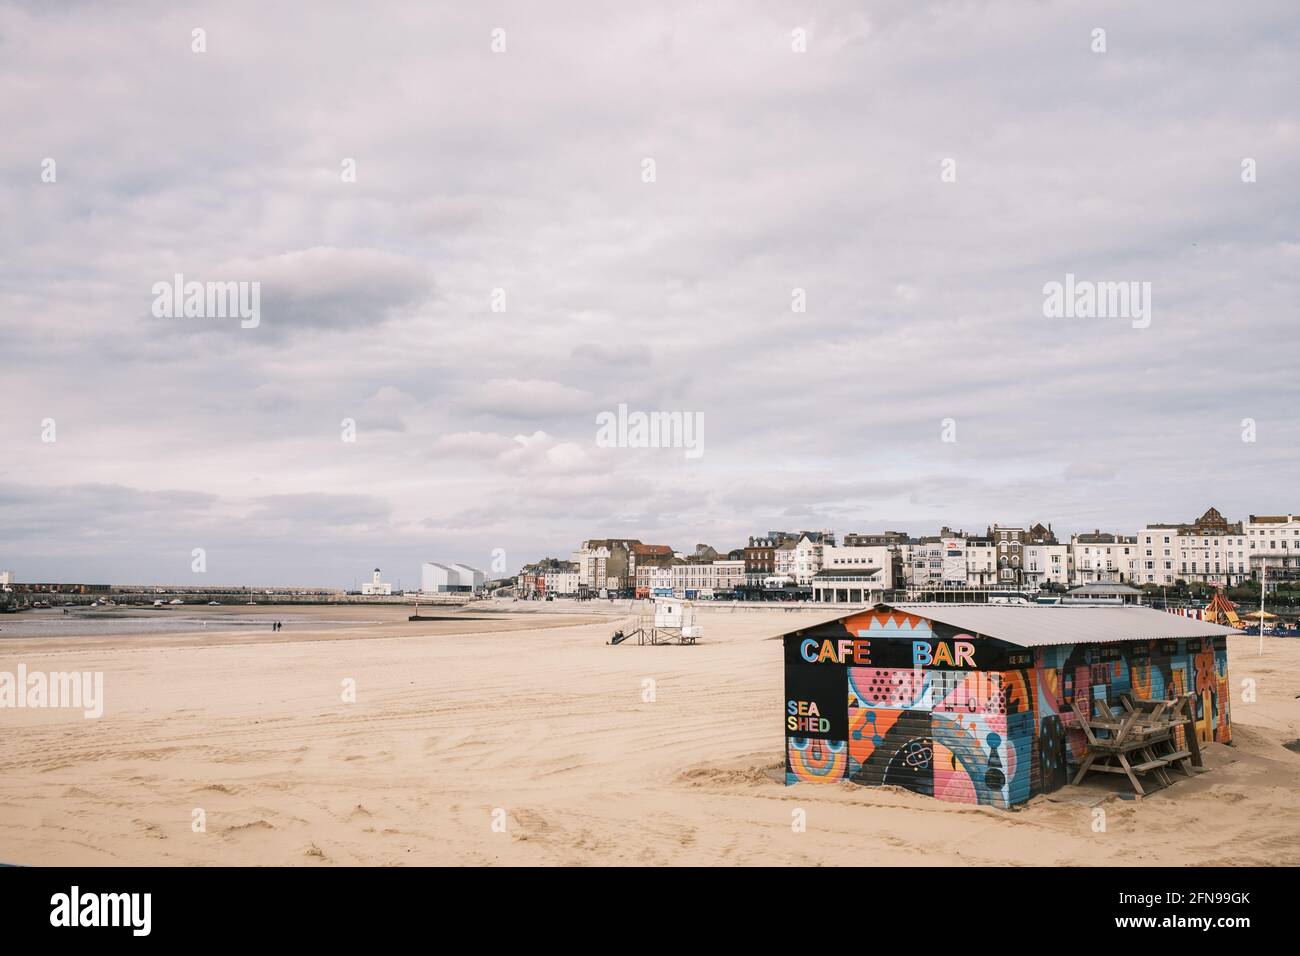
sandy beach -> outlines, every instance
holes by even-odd
[[[21,638],[0,636],[0,671],[103,671],[105,715],[93,721],[72,710],[0,709],[0,862],[33,865],[621,864],[932,865],[995,864],[1300,865],[1300,755],[1283,746],[1300,735],[1300,642],[1242,637],[1229,639],[1234,746],[1211,745],[1205,773],[1139,801],[1119,799],[1119,787],[1096,781],[1037,798],[1014,812],[945,803],[901,790],[835,785],[783,786],[782,654],[774,635],[819,618],[811,612],[702,610],[705,638],[697,647],[606,646],[620,615],[599,606],[551,606],[528,613],[465,611],[466,620],[407,622],[407,608],[240,608],[267,617],[265,630],[222,630],[220,608],[202,633]],[[312,629],[311,616],[355,623]],[[280,634],[268,630],[277,615],[295,622]],[[806,812],[806,832],[791,828],[796,809]],[[1105,833],[1093,829],[1097,806],[1105,809]],[[1255,703],[1242,700],[1246,680],[1254,682]],[[348,681],[355,682],[355,703],[342,699]],[[206,822],[202,833],[191,828],[198,809]]]

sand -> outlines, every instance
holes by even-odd
[[[697,647],[605,646],[616,620],[606,608],[557,604],[481,622],[406,622],[404,608],[322,608],[307,613],[385,622],[312,633],[304,624],[277,635],[220,632],[145,637],[0,639],[0,670],[103,670],[107,705],[99,721],[68,710],[0,709],[0,862],[37,865],[740,864],[812,865],[1119,864],[1300,865],[1300,755],[1282,746],[1300,735],[1300,641],[1248,638],[1229,641],[1235,746],[1211,745],[1207,772],[1140,801],[1123,800],[1106,779],[1037,799],[1015,812],[948,804],[904,791],[838,784],[783,786],[781,649],[771,637],[815,615],[782,610],[701,612],[706,638]],[[342,701],[344,680],[356,681],[356,703]],[[1256,703],[1240,699],[1246,678],[1255,684]],[[1094,807],[1105,812],[1105,832],[1094,831]],[[193,829],[196,809],[203,811],[204,830]],[[799,809],[807,830],[791,827]]]

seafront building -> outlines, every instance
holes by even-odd
[[[362,584],[360,592],[364,595],[377,595],[388,596],[393,594],[392,584],[381,581],[381,570],[378,568],[374,568],[371,581]]]
[[[577,563],[553,558],[545,558],[540,561],[524,566],[521,570],[518,580],[519,590],[524,597],[568,596],[577,594],[581,577]]]
[[[1226,587],[1265,577],[1271,590],[1279,583],[1300,580],[1300,515],[1251,515],[1246,522],[1230,522],[1212,507],[1197,519],[1183,524],[1149,523],[1136,533],[1095,529],[1060,540],[1050,523],[990,524],[982,535],[942,526],[937,534],[914,537],[900,531],[845,534],[839,544],[834,530],[770,531],[749,536],[745,545],[724,553],[701,543],[689,554],[631,539],[589,539],[573,555],[580,590],[644,596],[670,593],[678,597],[743,592],[750,596],[842,602],[872,601],[887,593],[966,595],[975,599],[1011,592],[1065,591],[1086,585],[1173,586],[1181,582]],[[536,584],[524,573],[521,592],[536,594]]]
[[[1300,581],[1300,514],[1280,515],[1250,515],[1245,523],[1244,540],[1248,542],[1246,553],[1250,576],[1255,580],[1263,579],[1267,590],[1276,590],[1278,583]]]
[[[776,550],[786,539],[779,537],[779,532],[761,536],[750,536],[743,550],[743,559],[745,563],[746,586],[755,589],[762,588],[765,580],[775,575],[775,558]]]
[[[659,563],[672,555],[672,549],[665,545],[647,545],[636,539],[607,539],[587,539],[572,556],[573,562],[578,565],[579,583],[581,588],[592,592],[607,591],[621,592],[635,587],[638,563]]]
[[[1070,552],[1069,544],[1058,541],[1050,524],[1044,526],[1040,523],[1030,528],[1026,535],[1022,548],[1023,582],[1029,588],[1063,590],[1072,583]]]
[[[1137,536],[1105,532],[1096,529],[1092,532],[1072,535],[1070,543],[1071,564],[1073,569],[1070,583],[1077,585],[1096,583],[1128,583],[1133,581],[1139,561]]]
[[[1178,581],[1205,583],[1223,587],[1240,583],[1250,577],[1250,549],[1246,542],[1251,538],[1240,522],[1230,523],[1213,507],[1193,522],[1182,524],[1152,523],[1139,532],[1141,551],[1137,573],[1142,575],[1137,583],[1171,585]]]
[[[444,564],[437,562],[423,562],[421,574],[421,592],[425,594],[454,593],[474,593],[482,589],[486,582],[486,574],[482,571],[463,564]]]
[[[813,577],[812,584],[812,600],[819,602],[874,603],[883,599],[886,589],[886,569],[881,567],[858,567],[854,568],[825,568]]]

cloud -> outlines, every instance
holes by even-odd
[[[395,3],[381,19],[344,7],[322,9],[305,32],[295,11],[238,1],[209,16],[207,54],[189,52],[190,15],[178,8],[131,14],[84,5],[0,7],[2,86],[41,94],[8,98],[0,154],[0,415],[0,565],[28,574],[144,580],[187,574],[189,549],[209,546],[211,575],[273,583],[350,583],[355,573],[439,556],[484,565],[493,546],[526,560],[605,532],[725,548],[778,524],[912,530],[1043,519],[1060,531],[1194,517],[1212,502],[1230,517],[1288,509],[1300,435],[1294,335],[1300,134],[1289,92],[1300,85],[1300,23],[1289,0],[1256,2],[1246,18],[1218,3],[1054,5],[829,1],[801,14],[742,3],[614,10],[567,2],[508,10],[509,53],[490,55],[482,17],[466,5]],[[151,285],[180,271],[188,279],[261,281],[261,327],[151,318]],[[595,414],[618,408],[704,413],[708,439],[704,458],[595,447]],[[1153,322],[1045,319],[1041,289],[1065,276],[1152,282]],[[1109,52],[1090,52],[1095,25],[1107,26]],[[793,26],[808,28],[807,53],[790,50]],[[1258,182],[1240,181],[1244,157],[1258,161]],[[41,442],[43,419],[58,421],[58,442]],[[342,419],[356,419],[358,441],[340,441]],[[57,182],[40,181],[45,157],[57,159]],[[643,158],[656,159],[657,181],[641,182]],[[1257,442],[1240,441],[1245,417],[1257,421]],[[341,181],[343,159],[356,159],[357,181]],[[940,440],[943,420],[956,421],[956,443]]]
[[[516,435],[513,440],[514,446],[500,455],[498,460],[505,466],[520,471],[534,472],[539,470],[555,473],[567,473],[576,471],[588,462],[588,454],[582,446],[571,442],[559,441],[544,432],[539,431],[529,435]]]
[[[268,333],[275,335],[308,330],[376,331],[385,321],[403,310],[423,303],[433,294],[433,280],[427,265],[390,252],[374,249],[348,249],[316,247],[258,259],[233,259],[214,267],[216,278],[261,282],[262,322]]]
[[[465,412],[512,419],[537,420],[559,415],[575,414],[592,408],[593,396],[584,390],[552,381],[533,379],[512,379],[492,379],[466,390],[458,404]]]
[[[485,432],[470,431],[453,433],[437,437],[432,448],[439,455],[494,459],[516,446],[508,436]]]
[[[1066,481],[1104,482],[1113,479],[1117,473],[1116,469],[1111,465],[1094,462],[1072,462],[1064,468],[1063,476]]]

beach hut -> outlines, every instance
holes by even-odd
[[[989,604],[880,604],[784,634],[786,783],[850,781],[867,786],[894,785],[949,801],[1009,807],[1063,786],[1086,754],[1086,738],[1072,703],[1086,712],[1099,700],[1121,709],[1121,694],[1153,701],[1194,693],[1194,728],[1199,742],[1231,741],[1226,637],[1235,630],[1138,606],[993,605]]]

